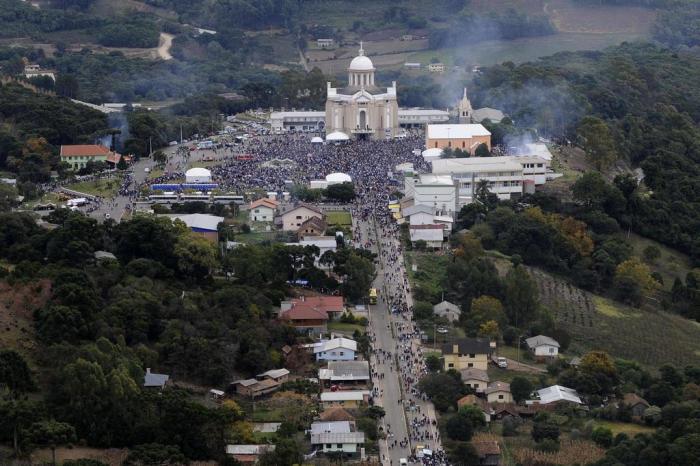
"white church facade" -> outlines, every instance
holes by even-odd
[[[371,59],[364,55],[362,44],[358,56],[352,60],[348,69],[348,85],[344,88],[332,88],[330,81],[327,85],[327,96],[325,112],[325,128],[327,133],[342,132],[355,139],[383,139],[396,137],[399,133],[399,125],[397,91],[396,82],[392,82],[392,87],[380,88],[375,84],[375,69]]]

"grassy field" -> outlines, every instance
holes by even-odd
[[[643,261],[643,252],[646,247],[651,246],[655,246],[660,250],[661,254],[660,258],[648,264],[652,270],[659,273],[663,279],[663,289],[671,291],[675,277],[685,280],[686,275],[692,268],[690,261],[687,256],[675,250],[669,248],[655,241],[640,236],[635,234],[631,234],[626,238],[633,246],[635,255],[639,256]]]
[[[610,421],[600,420],[596,420],[596,425],[597,425],[609,428],[612,432],[614,436],[620,433],[624,433],[631,437],[641,433],[652,433],[656,430],[654,428],[642,425],[631,423],[616,422]]]
[[[329,331],[341,332],[346,334],[351,335],[356,331],[363,332],[365,331],[365,327],[360,325],[340,322],[329,322],[327,326]]]
[[[349,226],[352,224],[352,218],[350,212],[342,211],[326,211],[326,221],[328,225]]]
[[[121,177],[102,180],[88,181],[71,184],[66,186],[69,189],[88,194],[108,198],[114,197],[118,191],[121,183]]]
[[[433,299],[439,300],[443,289],[443,284],[446,279],[446,270],[449,260],[448,256],[433,254],[435,253],[424,253],[413,251],[407,251],[405,254],[406,266],[411,284],[414,291],[414,298],[416,293],[420,298],[423,292],[433,296]],[[417,265],[417,271],[413,271],[413,265]],[[423,290],[417,293],[415,292],[419,290]]]

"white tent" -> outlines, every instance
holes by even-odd
[[[211,171],[207,169],[203,168],[192,168],[185,173],[186,183],[211,183],[212,179]]]
[[[311,139],[311,143],[314,144],[321,144],[324,142],[322,138],[317,136]]]
[[[441,157],[443,153],[443,150],[439,148],[431,148],[422,152],[422,157],[423,155],[424,160],[429,161]]]
[[[336,172],[337,173],[332,173],[326,176],[326,181],[328,185],[339,184],[347,182],[352,182],[352,178],[348,175],[344,173]]]
[[[337,131],[338,132],[333,132],[327,135],[326,137],[326,141],[333,142],[347,141],[349,140],[349,136],[343,132]]]

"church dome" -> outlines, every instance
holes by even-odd
[[[351,62],[349,67],[349,71],[373,71],[374,67],[372,62],[367,56],[361,55],[354,58]]]
[[[361,42],[358,56],[352,60],[348,69],[350,71],[360,71],[358,72],[374,71],[375,69],[372,62],[368,57],[364,55],[364,50]]]

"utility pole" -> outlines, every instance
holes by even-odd
[[[149,157],[151,157],[153,152],[152,149],[152,137],[149,136]]]

